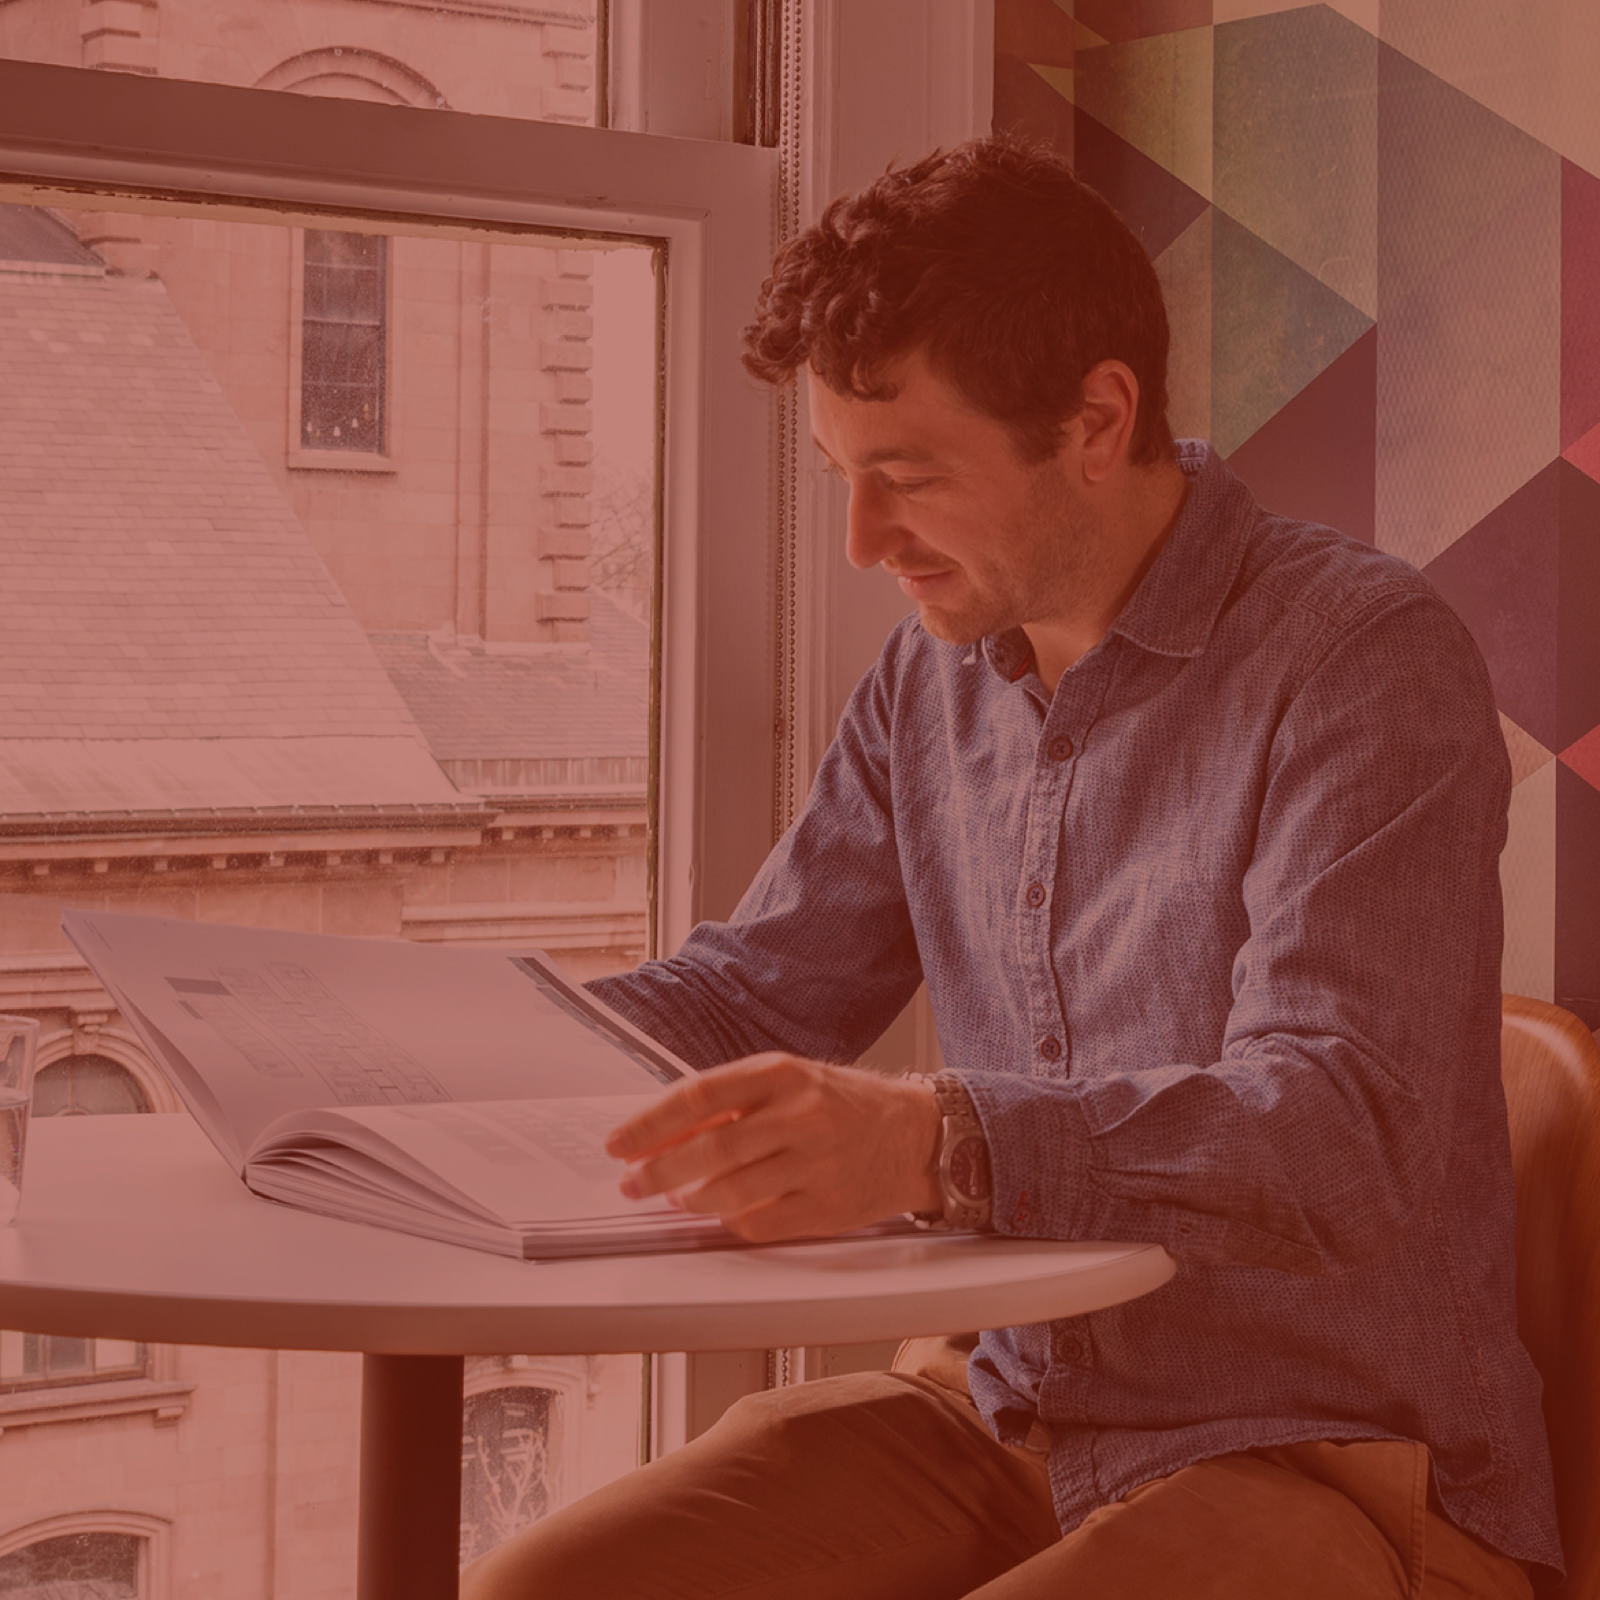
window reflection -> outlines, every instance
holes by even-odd
[[[462,1486],[461,1560],[469,1562],[543,1516],[550,1507],[550,1434],[555,1396],[546,1388],[519,1386],[493,1389],[467,1397],[464,1412]]]
[[[301,442],[304,448],[382,453],[386,446],[387,240],[380,236],[308,229],[304,236],[301,385]]]
[[[107,1532],[81,1532],[38,1541],[0,1559],[0,1600],[139,1600],[144,1592],[140,1574],[142,1540],[133,1535]]]
[[[35,1075],[32,1110],[35,1116],[145,1113],[151,1109],[140,1086],[125,1068],[105,1056],[80,1053],[41,1067]]]

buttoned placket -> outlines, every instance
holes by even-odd
[[[1033,1048],[1025,1070],[1037,1076],[1068,1077],[1071,1069],[1071,1033],[1053,961],[1053,928],[1057,922],[1056,901],[1063,884],[1062,848],[1065,816],[1082,746],[1100,709],[1110,672],[1111,654],[1104,642],[1060,677],[1054,697],[1048,699],[1042,683],[1030,670],[1015,687],[1028,695],[1042,714],[1030,784],[1025,838],[1016,910],[1016,950]]]
[[[1063,995],[1053,959],[1059,897],[1069,893],[1072,862],[1066,847],[1071,828],[1070,804],[1078,766],[1113,677],[1117,641],[1108,638],[1060,677],[1054,697],[1046,702],[1042,683],[1029,679],[1036,704],[1044,710],[1031,781],[1020,894],[1017,947],[1034,1049],[1027,1070],[1036,1075],[1063,1078],[1071,1074],[1070,996]],[[1054,1322],[1049,1326],[1047,1367],[1039,1393],[1040,1415],[1064,1420],[1083,1416],[1091,1380],[1093,1345],[1085,1317]],[[1052,1475],[1063,1478],[1055,1487],[1076,1504],[1095,1496],[1089,1452],[1055,1452],[1051,1463]]]

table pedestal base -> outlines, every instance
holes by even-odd
[[[463,1360],[459,1357],[366,1354],[363,1359],[359,1504],[357,1600],[454,1600],[458,1587],[463,1407]]]

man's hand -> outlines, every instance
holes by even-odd
[[[688,1210],[717,1214],[730,1230],[746,1240],[763,1242],[843,1232],[905,1211],[940,1208],[939,1184],[930,1172],[939,1137],[941,1117],[931,1085],[774,1052],[749,1057],[692,1077],[608,1136],[606,1151],[631,1163],[621,1188],[631,1198],[667,1193]]]

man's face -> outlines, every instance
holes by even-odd
[[[917,604],[926,631],[950,642],[969,643],[1011,627],[1067,617],[1102,560],[1102,543],[1076,473],[1078,427],[1068,424],[1059,453],[1036,465],[1025,462],[1007,426],[973,409],[917,352],[890,370],[899,393],[890,401],[866,401],[838,395],[807,370],[814,437],[830,466],[850,487],[847,557],[859,569],[881,564]]]

